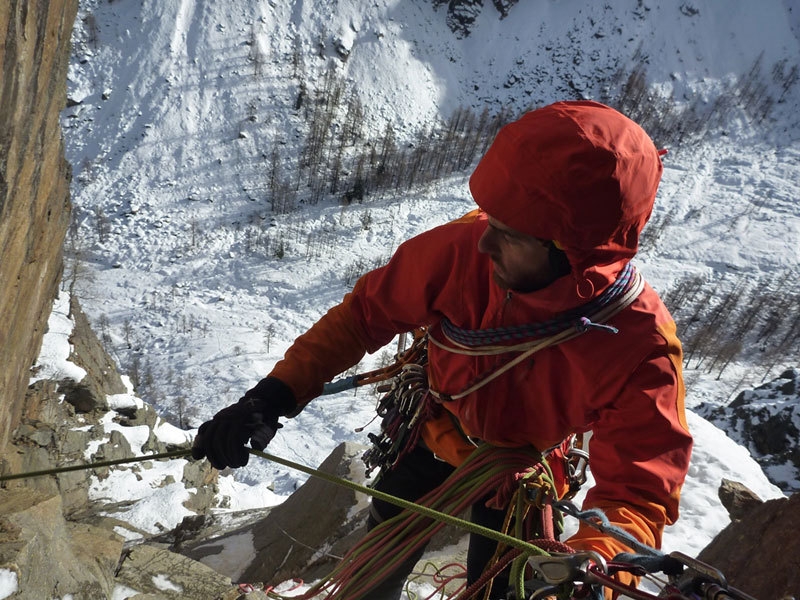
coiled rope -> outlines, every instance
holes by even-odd
[[[597,319],[594,315],[626,295],[635,286],[639,276],[634,266],[629,261],[623,268],[614,282],[595,299],[579,307],[563,313],[552,319],[542,322],[506,327],[479,329],[466,329],[458,327],[446,318],[442,320],[442,330],[446,337],[455,343],[465,347],[477,347],[519,340],[529,340],[558,334],[568,330],[596,325],[591,319]]]
[[[594,328],[599,328],[617,334],[617,329],[603,323],[631,304],[639,295],[644,287],[644,280],[629,262],[624,270],[625,276],[620,275],[614,285],[620,284],[589,317],[575,315],[564,319],[558,332],[548,337],[536,337],[517,344],[509,345],[490,345],[469,346],[452,339],[445,330],[443,321],[443,331],[447,341],[438,340],[429,331],[428,336],[429,342],[441,349],[454,354],[472,356],[490,356],[516,352],[520,353],[497,368],[493,368],[479,377],[467,387],[455,393],[449,394],[433,389],[429,392],[440,401],[450,401],[464,398],[486,385],[542,349],[559,344],[579,336]],[[469,334],[480,334],[484,331],[497,331],[496,330],[470,330]],[[537,327],[536,323],[520,327]],[[580,313],[587,307],[582,307]]]
[[[353,600],[368,597],[369,592],[385,579],[401,564],[425,546],[434,534],[448,523],[472,533],[477,533],[519,551],[514,559],[523,561],[532,555],[548,555],[546,551],[537,545],[455,517],[474,504],[507,489],[507,480],[543,461],[542,455],[531,448],[498,448],[483,444],[441,485],[415,503],[405,501],[371,489],[366,493],[406,509],[398,515],[379,524],[348,552],[327,578],[319,582],[300,598],[307,600],[315,597]],[[495,498],[486,505],[505,505],[509,499]],[[458,597],[470,598],[476,590],[470,590]]]

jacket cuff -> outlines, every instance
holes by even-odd
[[[262,402],[277,416],[296,416],[300,411],[291,388],[281,380],[273,376],[269,376],[259,381],[256,385],[245,393],[244,398],[250,400],[256,400]]]

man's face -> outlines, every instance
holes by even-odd
[[[521,292],[529,292],[544,288],[556,279],[551,268],[549,258],[549,241],[529,236],[516,231],[493,218],[488,217],[488,226],[478,242],[478,250],[488,255],[493,263],[494,269],[493,276],[497,284],[505,289]]]

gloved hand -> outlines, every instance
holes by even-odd
[[[207,457],[212,466],[220,470],[230,466],[236,468],[246,465],[249,459],[249,453],[245,446],[248,441],[252,449],[263,450],[282,426],[278,421],[278,417],[293,413],[297,407],[293,393],[287,385],[275,377],[264,378],[253,388],[247,391],[240,400],[216,413],[213,418],[200,426],[192,448],[192,456],[196,459]]]

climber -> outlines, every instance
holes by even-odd
[[[418,235],[401,245],[386,265],[360,277],[352,292],[295,341],[268,376],[200,427],[192,449],[195,458],[207,457],[215,468],[242,467],[248,460],[246,445],[263,450],[278,430],[280,417],[292,417],[324,390],[322,385],[391,341],[397,334],[423,327],[429,334],[427,370],[429,389],[443,408],[440,416],[423,424],[422,442],[379,479],[378,489],[413,501],[441,483],[473,448],[470,439],[501,447],[534,447],[542,451],[556,446],[570,434],[590,432],[590,462],[595,484],[588,492],[583,506],[602,509],[611,521],[651,547],[659,547],[664,526],[677,520],[679,495],[688,467],[692,443],[685,419],[680,345],[673,320],[658,296],[629,263],[637,252],[639,236],[651,213],[663,168],[658,150],[640,126],[610,107],[591,101],[568,101],[534,110],[502,128],[471,176],[469,186],[478,208],[461,218]],[[451,349],[486,339],[493,345],[571,326],[578,318],[581,334],[546,346],[515,364],[512,353],[459,353]],[[608,559],[627,549],[620,543],[583,525],[566,543],[579,550],[595,550]],[[468,555],[468,579],[474,582],[491,556],[496,544],[473,534]],[[408,561],[369,598],[397,598],[414,562]],[[616,303],[637,281],[642,287],[605,322],[591,322],[597,306]],[[503,513],[479,503],[473,507],[473,521],[499,528]],[[399,512],[395,506],[374,499],[369,519],[373,525]],[[502,586],[495,586],[494,597],[504,597]]]

